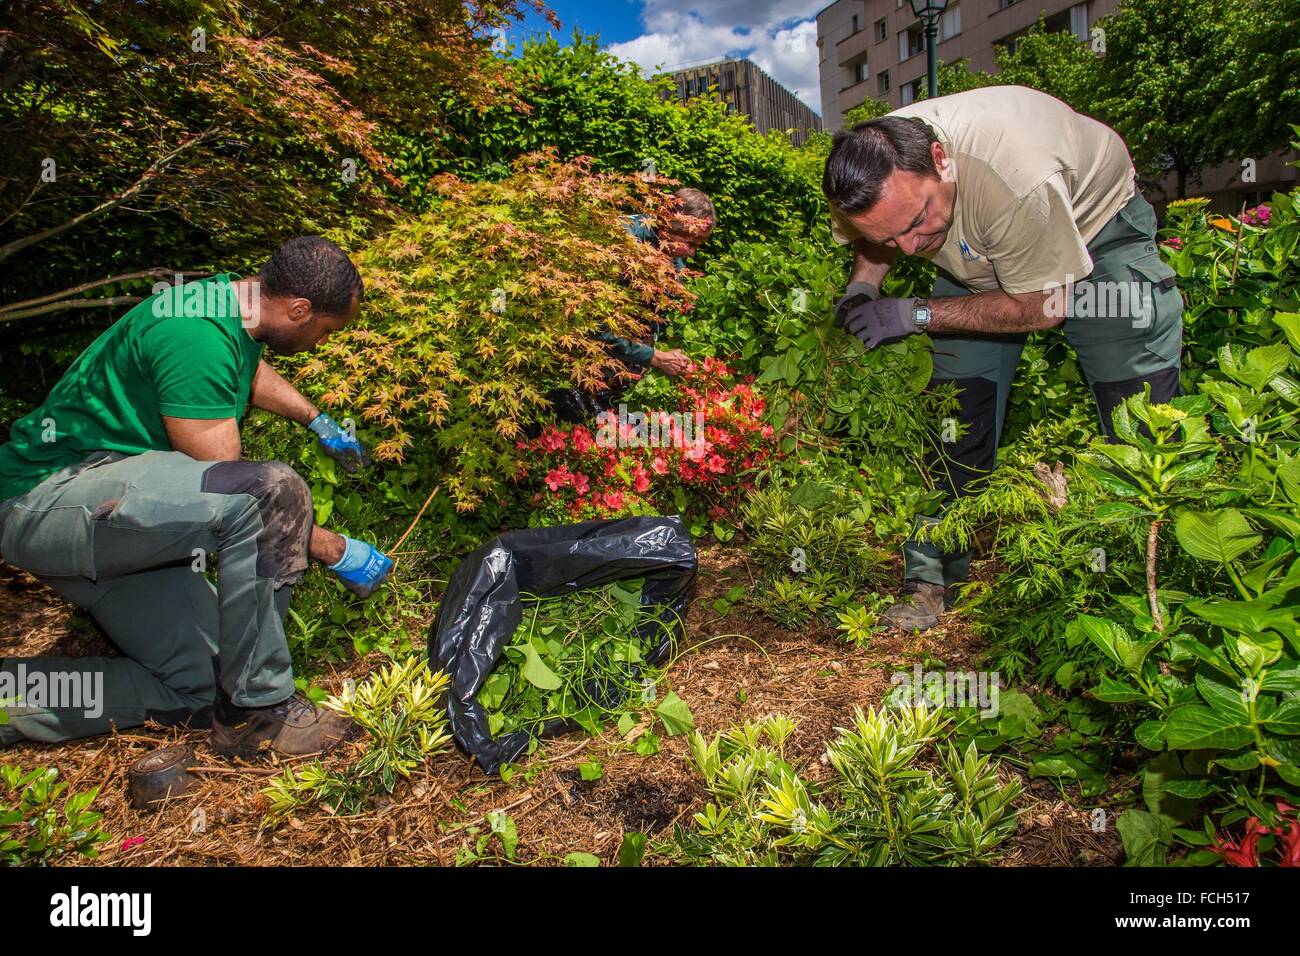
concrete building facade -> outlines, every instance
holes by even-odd
[[[726,103],[728,111],[746,115],[759,133],[766,133],[771,130],[792,130],[791,139],[797,145],[803,144],[810,132],[823,129],[823,118],[749,59],[724,59],[676,70],[671,75],[676,87],[676,96],[683,102],[697,96],[711,95]]]
[[[912,12],[909,0],[836,0],[817,14],[819,71],[823,121],[828,132],[843,129],[845,113],[871,97],[896,108],[910,104],[926,86],[927,62],[922,26]],[[942,62],[965,60],[970,70],[997,73],[995,47],[1010,45],[1036,25],[1041,15],[1049,29],[1068,30],[1085,42],[1097,21],[1121,6],[1121,0],[958,0],[950,3],[940,22],[936,56]],[[1242,182],[1242,166],[1236,163],[1205,170],[1187,186],[1191,194],[1209,196],[1216,210],[1238,213],[1243,202],[1252,205],[1267,199],[1273,191],[1291,189],[1297,184],[1296,152],[1290,151],[1257,158],[1253,172],[1254,182]],[[1176,195],[1176,184],[1172,175],[1159,185],[1144,189],[1149,200],[1159,207]]]

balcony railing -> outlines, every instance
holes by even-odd
[[[835,49],[837,64],[841,67],[849,67],[855,65],[866,58],[868,48],[872,42],[872,31],[868,29],[863,29],[838,42]]]
[[[841,114],[848,112],[849,110],[865,101],[871,94],[876,77],[871,77],[843,89],[839,92],[838,99]]]

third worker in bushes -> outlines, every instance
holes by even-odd
[[[971,492],[994,467],[1009,392],[1028,332],[1059,327],[1076,352],[1106,435],[1113,438],[1111,412],[1126,397],[1150,387],[1152,402],[1167,402],[1179,393],[1182,301],[1171,270],[1157,252],[1155,212],[1137,188],[1134,164],[1118,133],[1042,92],[1015,86],[993,86],[926,100],[836,134],[822,178],[837,240],[853,245],[854,261],[847,291],[835,307],[838,323],[872,350],[924,332],[935,343],[932,386],[956,384],[964,433],[929,457],[927,468],[950,499]],[[904,545],[904,599],[885,612],[883,625],[925,631],[952,604],[953,587],[966,579],[971,553],[946,554],[915,536]],[[882,298],[881,284],[899,252],[932,260],[939,272],[930,298]]]
[[[600,391],[590,394],[571,388],[554,389],[548,397],[561,420],[578,423],[591,420],[604,411],[615,407],[634,379],[654,368],[673,378],[690,368],[691,359],[679,349],[665,350],[657,348],[656,341],[667,325],[656,316],[647,321],[648,333],[640,339],[628,339],[605,331],[598,337],[606,343],[609,353],[622,364],[626,372],[610,379]],[[710,197],[699,189],[684,187],[672,193],[672,212],[659,224],[641,215],[627,216],[626,229],[638,240],[652,245],[672,260],[679,273],[685,269],[685,260],[693,257],[711,236],[716,222],[716,212]]]

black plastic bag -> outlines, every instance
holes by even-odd
[[[522,620],[521,592],[547,599],[625,579],[643,578],[642,607],[663,606],[663,620],[645,623],[661,635],[646,660],[655,665],[667,658],[679,634],[690,601],[698,557],[680,516],[627,518],[508,532],[481,546],[459,564],[450,579],[429,634],[428,651],[430,670],[445,670],[452,681],[447,702],[450,726],[457,743],[477,760],[485,773],[491,774],[526,751],[533,736],[523,729],[493,739],[489,731],[487,713],[477,700],[478,693]],[[575,721],[556,718],[544,726],[541,737],[577,730]],[[622,701],[606,701],[611,708]]]

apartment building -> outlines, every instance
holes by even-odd
[[[909,0],[837,0],[817,14],[820,80],[823,118],[829,131],[842,128],[844,114],[870,97],[885,101],[895,108],[910,104],[925,87],[927,70],[923,27],[912,12]],[[971,70],[987,72],[996,71],[995,46],[1012,44],[1043,16],[1049,29],[1068,30],[1086,40],[1090,26],[1119,5],[1116,0],[958,0],[951,2],[940,21],[937,48],[938,58],[945,63],[964,59]]]
[[[684,101],[700,95],[714,96],[727,104],[727,110],[747,116],[758,132],[765,133],[771,130],[793,130],[791,138],[796,145],[803,144],[809,132],[823,129],[823,119],[749,59],[725,59],[679,69],[672,73],[678,99]]]
[[[843,128],[845,112],[873,97],[897,109],[914,101],[927,83],[927,59],[922,25],[913,14],[908,0],[837,0],[816,14],[822,117],[826,129],[832,132]],[[1044,16],[1047,29],[1068,30],[1084,41],[1097,21],[1120,7],[1122,0],[951,0],[939,24],[937,55],[940,62],[966,61],[970,70],[997,72],[995,46],[1011,46]],[[1257,158],[1253,183],[1242,183],[1240,164],[1229,164],[1206,170],[1188,188],[1193,194],[1210,196],[1216,210],[1237,213],[1243,201],[1252,205],[1267,198],[1273,191],[1294,188],[1298,170],[1287,163],[1298,158],[1292,151]],[[1176,193],[1172,176],[1157,188],[1144,189],[1149,200],[1159,207]]]

